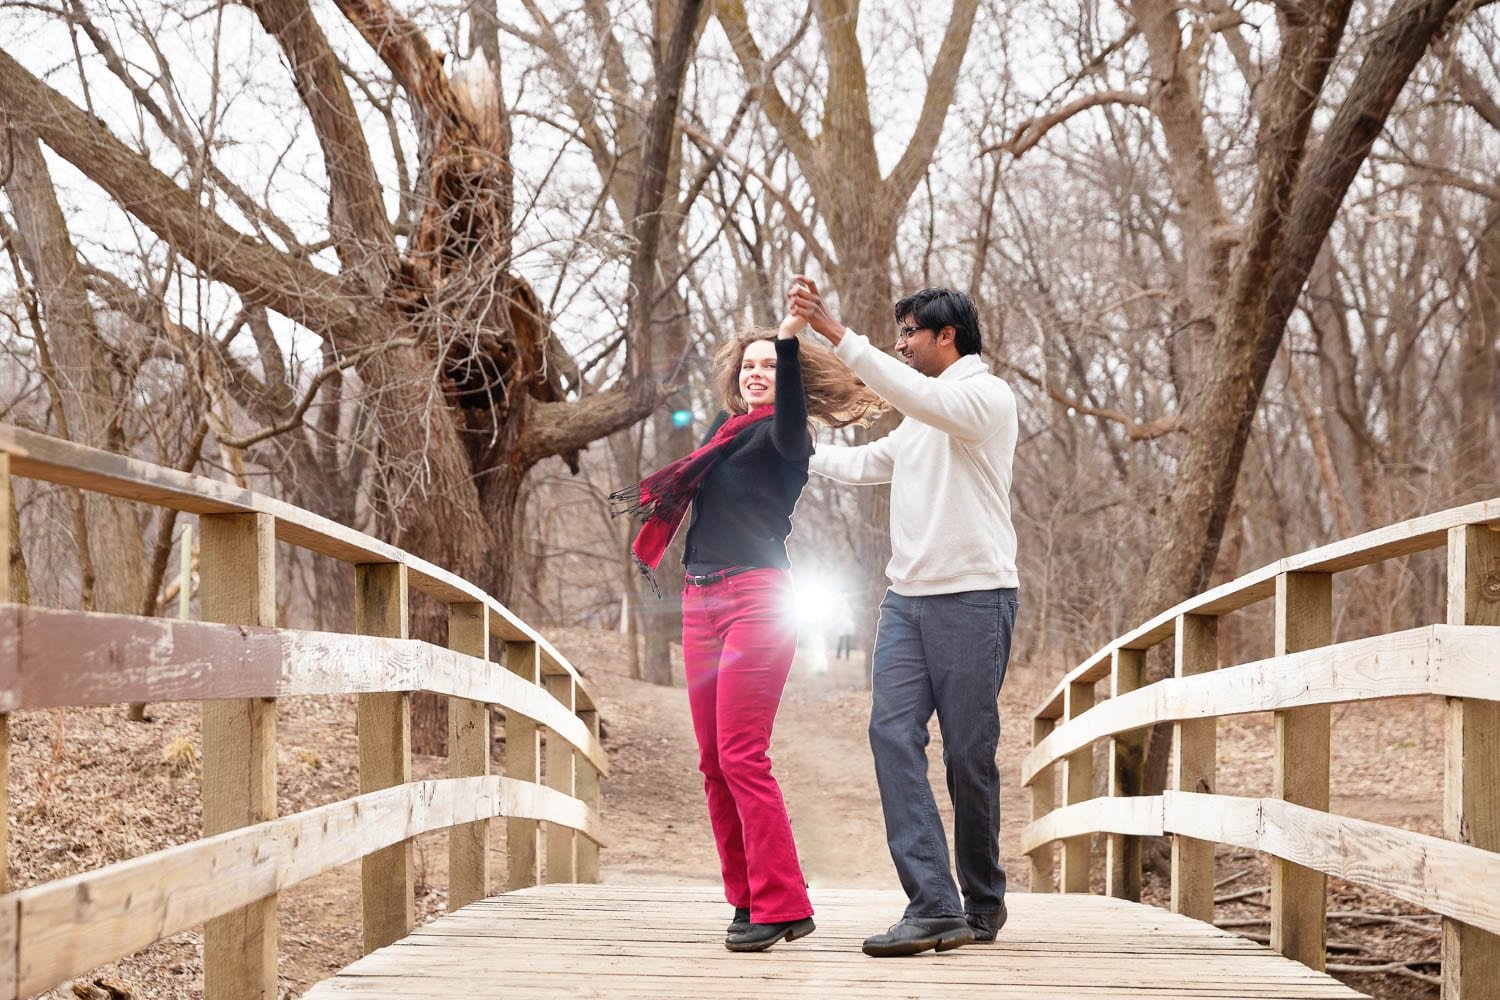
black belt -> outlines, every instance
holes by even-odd
[[[732,567],[712,573],[703,575],[686,574],[685,581],[688,585],[700,587],[707,586],[718,583],[732,576],[758,569],[763,567],[744,566],[740,567]]]

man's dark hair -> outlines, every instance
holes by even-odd
[[[923,289],[898,301],[894,308],[895,319],[899,322],[911,315],[917,328],[932,330],[935,336],[943,327],[952,326],[956,330],[955,346],[960,356],[978,354],[981,349],[980,326],[974,301],[967,294],[942,287],[933,287]]]

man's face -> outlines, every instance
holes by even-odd
[[[899,319],[897,340],[895,346],[896,352],[908,366],[924,375],[935,377],[941,374],[947,366],[946,360],[940,353],[938,339],[940,332],[916,326],[918,322],[911,314]]]

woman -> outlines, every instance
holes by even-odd
[[[796,336],[804,321],[789,317],[777,331],[753,330],[723,345],[714,361],[725,408],[698,450],[611,497],[645,521],[632,549],[643,570],[655,569],[689,506],[694,511],[684,554],[683,645],[687,684],[709,812],[720,860],[727,901],[736,909],[724,944],[730,951],[762,951],[782,940],[794,940],[813,932],[812,911],[785,806],[766,751],[796,645],[797,627],[785,542],[791,528],[790,517],[808,477],[808,458],[813,449],[808,417],[833,427],[869,421],[885,406],[825,348],[801,344]]]

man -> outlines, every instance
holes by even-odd
[[[970,297],[941,287],[925,289],[896,303],[898,362],[837,321],[811,280],[799,276],[788,297],[789,309],[834,344],[837,356],[906,418],[889,436],[859,447],[818,446],[809,470],[850,484],[891,483],[889,589],[882,603],[872,664],[873,701],[869,729],[890,852],[909,903],[900,922],[864,941],[864,953],[881,957],[947,950],[976,942],[992,942],[1006,919],[1004,871],[999,862],[998,694],[1005,674],[1017,604],[1016,539],[1010,516],[1009,490],[1019,421],[1013,392],[980,360],[980,326]],[[950,872],[947,842],[927,775],[928,722],[936,711],[942,736],[947,785],[954,810],[957,890]]]

